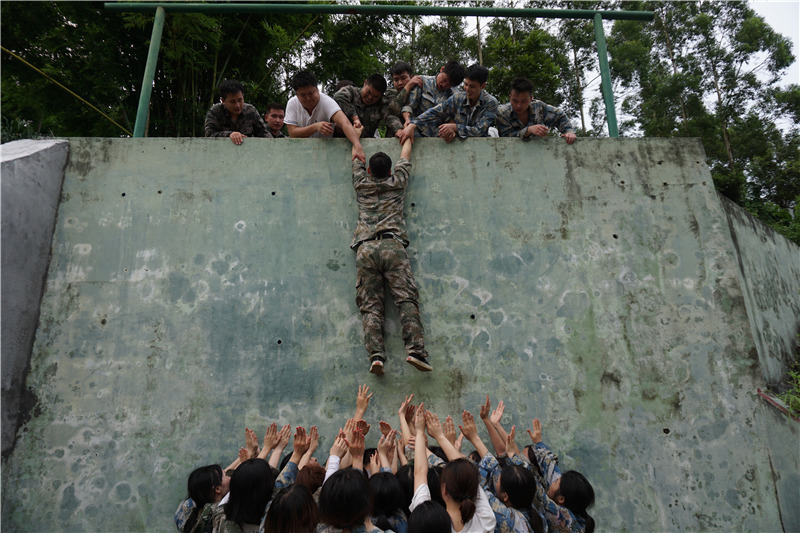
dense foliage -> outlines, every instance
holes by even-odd
[[[149,136],[201,136],[204,114],[216,97],[215,87],[224,78],[237,78],[246,85],[246,99],[261,109],[272,100],[287,101],[289,76],[302,67],[313,71],[329,94],[337,81],[345,78],[359,83],[372,72],[384,72],[396,60],[409,61],[419,73],[432,74],[451,57],[468,64],[479,60],[490,69],[489,91],[506,102],[511,79],[520,73],[534,81],[539,99],[565,107],[582,135],[604,136],[605,115],[601,100],[585,89],[597,76],[597,61],[591,20],[547,19],[480,19],[480,29],[469,31],[463,17],[319,15],[214,15],[169,13],[166,19],[147,128]],[[778,78],[794,60],[788,39],[776,33],[743,2],[644,2],[543,0],[526,2],[527,7],[551,8],[654,10],[658,15],[653,23],[619,21],[605,23],[615,95],[620,116],[620,133],[625,136],[693,136],[702,138],[717,189],[799,244],[800,218],[792,215],[800,197],[800,86],[778,87]],[[153,15],[108,13],[99,2],[4,2],[0,4],[2,45],[104,111],[125,130],[132,132],[153,20]],[[5,51],[2,58],[2,141],[37,136],[119,136],[127,133]],[[523,7],[519,2],[471,2],[470,4]],[[426,4],[442,2],[409,0],[403,3]]]

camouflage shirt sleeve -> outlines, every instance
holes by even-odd
[[[206,113],[204,128],[206,137],[229,137],[232,131],[224,127],[222,122],[223,118],[219,112],[219,108],[225,109],[220,104],[216,104]]]
[[[344,113],[348,120],[352,120],[353,115],[358,115],[353,102],[353,95],[349,87],[343,87],[334,94],[334,99]]]
[[[478,105],[467,122],[467,124],[457,124],[458,136],[463,139],[469,137],[483,137],[487,136],[489,127],[494,123],[498,104],[495,98],[487,94],[482,94]],[[466,102],[466,95],[464,99]]]

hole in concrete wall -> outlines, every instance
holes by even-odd
[[[123,197],[127,196],[125,195],[127,194],[123,192],[121,195]]]
[[[278,339],[277,342],[278,345],[282,344],[282,340],[280,339]]]
[[[416,205],[413,201],[411,204],[411,207],[415,207]]]
[[[476,317],[475,314],[471,314],[470,317],[470,319],[475,320]]]
[[[158,194],[162,194],[162,190],[158,190],[157,193]]]
[[[614,239],[618,239],[619,238],[618,234],[614,234],[612,235]]]
[[[706,183],[705,180],[704,182],[703,180],[702,185],[704,185],[705,187]]]
[[[107,322],[105,318],[100,320],[101,325],[105,325]]]
[[[662,160],[661,160],[657,162],[658,165],[662,165],[664,161]]]
[[[617,166],[620,167],[621,165],[621,163],[617,163]]]
[[[272,191],[271,194],[273,196],[277,195],[276,194],[276,191]]]
[[[669,435],[670,434],[670,430],[669,428],[665,428],[664,427],[663,432],[665,435]]]
[[[665,188],[666,186],[667,188],[668,184],[667,182],[663,182],[662,184]]]
[[[623,180],[621,181],[620,182],[621,185],[625,185],[625,181]]]

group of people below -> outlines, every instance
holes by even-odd
[[[291,86],[295,94],[284,107],[272,102],[263,118],[253,105],[244,103],[243,85],[235,80],[227,80],[219,85],[220,101],[208,111],[205,122],[205,136],[210,137],[230,137],[235,144],[241,144],[246,137],[286,137],[282,132],[284,121],[290,138],[345,136],[352,142],[354,158],[366,161],[359,138],[379,136],[380,125],[385,125],[386,137],[397,137],[400,142],[417,137],[440,137],[449,143],[456,138],[499,136],[504,137],[519,137],[526,140],[547,135],[554,128],[571,145],[576,137],[570,120],[563,110],[533,98],[533,84],[521,76],[512,81],[508,104],[499,105],[497,99],[486,91],[489,72],[486,67],[474,64],[466,68],[456,61],[448,61],[435,76],[415,75],[409,63],[398,62],[390,70],[393,86],[389,88],[383,75],[375,73],[367,77],[360,88],[349,81],[340,82],[333,97],[320,93],[315,76],[307,71],[299,71],[292,77]]]
[[[174,519],[179,533],[211,532],[216,533],[435,533],[458,532],[470,533],[593,532],[595,523],[586,510],[594,504],[594,489],[585,477],[574,470],[561,472],[557,457],[544,443],[538,418],[527,431],[533,443],[520,450],[516,442],[516,425],[508,433],[501,423],[505,408],[502,400],[492,412],[489,396],[478,411],[494,450],[492,454],[480,436],[472,413],[464,410],[458,432],[451,415],[443,422],[422,404],[412,405],[413,395],[406,397],[398,409],[398,428],[380,420],[376,448],[364,448],[371,427],[364,418],[372,395],[364,384],[358,390],[355,413],[334,438],[325,467],[314,458],[320,438],[316,426],[295,428],[292,452],[280,459],[293,434],[288,424],[279,430],[274,422],[268,428],[260,447],[256,433],[245,428],[245,446],[239,450],[237,459],[224,470],[217,464],[194,469],[188,479],[188,497],[180,503]],[[464,440],[471,442],[475,450],[466,455],[461,449]]]

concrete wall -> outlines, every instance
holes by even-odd
[[[53,254],[28,383],[38,400],[36,414],[18,433],[17,449],[3,465],[3,523],[18,530],[168,530],[191,468],[234,459],[246,425],[262,433],[269,421],[320,426],[322,459],[334,433],[352,411],[358,383],[369,383],[375,393],[367,419],[395,421],[399,401],[410,391],[442,416],[477,407],[486,395],[507,401],[506,422],[524,428],[536,415],[564,467],[582,470],[595,486],[598,501],[593,512],[600,531],[781,530],[798,523],[796,506],[778,498],[774,463],[797,465],[797,427],[785,424],[792,441],[770,439],[773,415],[754,393],[763,380],[726,213],[715,193],[699,140],[583,139],[571,147],[558,138],[526,143],[510,139],[473,139],[448,145],[434,139],[417,141],[406,207],[413,269],[420,285],[422,314],[435,373],[421,375],[403,362],[397,315],[392,307],[387,322],[388,375],[380,379],[368,374],[354,294],[354,257],[348,247],[356,216],[346,141],[249,139],[239,148],[223,139],[73,139],[53,246]],[[390,140],[367,140],[367,155],[381,148],[397,158],[400,148]]]
[[[39,316],[40,305],[49,263],[52,239],[69,144],[65,140],[45,141],[30,141],[24,140],[4,144],[1,149],[2,169],[0,180],[2,184],[2,329],[1,337],[2,353],[2,453],[4,457],[13,448],[14,438],[20,419],[20,406],[23,401],[23,390]]]
[[[785,371],[800,353],[800,248],[722,196],[722,202],[726,212],[733,242],[737,252],[740,273],[751,326],[758,350],[763,374],[769,386],[775,390],[781,390],[781,383],[785,378]]]

